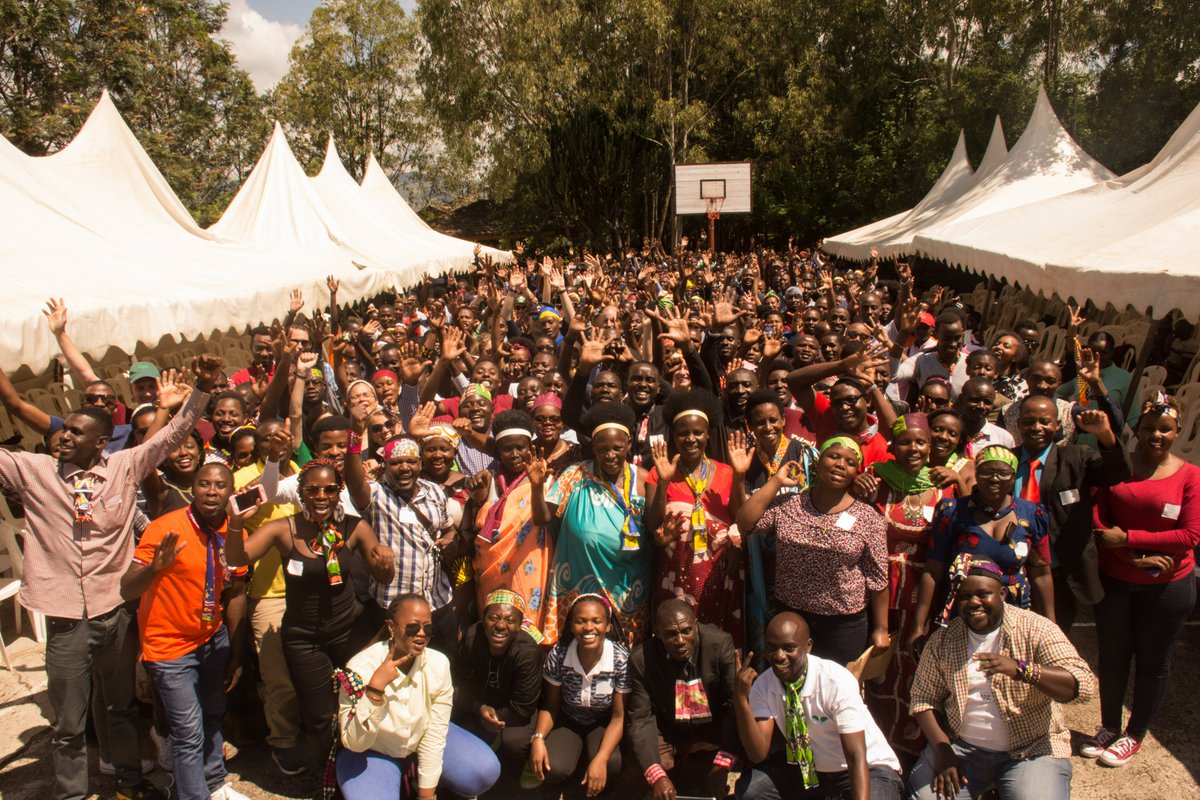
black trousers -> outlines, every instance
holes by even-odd
[[[124,786],[134,786],[142,781],[136,724],[135,667],[139,647],[132,613],[123,605],[95,618],[82,620],[48,617],[45,655],[49,698],[55,717],[52,741],[56,783],[54,797],[58,800],[81,800],[89,794],[87,748],[85,734],[94,676],[104,709],[109,759],[116,769],[119,783]]]
[[[592,726],[582,726],[560,713],[557,725],[546,738],[545,743],[550,763],[550,770],[546,777],[547,783],[558,783],[570,777],[581,764],[581,755],[586,751],[587,760],[582,762],[585,767],[595,757],[600,747],[608,721]],[[620,746],[613,750],[607,762],[607,786],[612,787],[620,774],[622,766]]]
[[[1121,731],[1123,703],[1131,669],[1136,661],[1131,712],[1126,731],[1139,741],[1143,738],[1162,704],[1169,675],[1171,657],[1183,625],[1192,612],[1196,599],[1196,581],[1190,574],[1181,579],[1165,584],[1134,584],[1108,578],[1103,579],[1105,596],[1096,606],[1096,620],[1099,651],[1099,671],[1102,726],[1114,731]]]
[[[853,661],[862,655],[869,642],[868,613],[865,609],[855,614],[845,615],[820,615],[797,611],[805,619],[809,626],[813,644],[811,652],[815,655],[844,665]]]
[[[288,625],[286,619],[281,634],[284,653],[299,707],[307,754],[315,765],[323,765],[333,743],[333,719],[337,710],[337,696],[331,684],[334,668],[341,668],[354,653],[351,647],[353,628],[349,625],[342,628],[311,630]],[[363,676],[363,681],[369,681],[371,676]]]

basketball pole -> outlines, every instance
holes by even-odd
[[[708,237],[709,243],[709,250],[714,256],[716,252],[715,239],[715,229],[716,217],[710,214],[709,217],[709,233]]]

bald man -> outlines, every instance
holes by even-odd
[[[807,622],[798,614],[787,612],[776,615],[766,627],[764,659],[770,668],[759,675],[752,666],[753,654],[747,655],[744,665],[740,659],[734,702],[739,737],[750,765],[743,771],[735,789],[736,797],[748,800],[785,800],[830,797],[858,800],[899,800],[903,790],[900,763],[862,701],[857,680],[841,665],[810,654],[812,642]]]
[[[732,636],[713,626],[699,623],[692,607],[681,599],[669,599],[660,604],[654,617],[653,636],[636,650],[630,660],[631,693],[627,709],[628,731],[632,746],[655,800],[674,800],[677,788],[683,794],[726,797],[729,769],[740,750],[732,707],[737,665]]]

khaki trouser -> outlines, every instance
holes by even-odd
[[[267,742],[274,750],[285,750],[300,745],[300,725],[299,708],[284,654],[281,636],[281,623],[287,599],[280,598],[264,598],[251,601],[251,625],[257,651],[261,676],[264,686],[264,712],[269,731]]]

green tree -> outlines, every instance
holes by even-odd
[[[139,140],[201,225],[215,220],[243,180],[263,144],[267,130],[260,103],[247,74],[238,68],[227,45],[215,38],[225,20],[226,6],[202,0],[41,0],[0,0],[0,111],[0,132],[29,154],[40,155],[61,147],[73,138],[103,89],[107,88]]]
[[[416,26],[396,0],[329,0],[314,10],[305,35],[290,52],[289,71],[271,94],[271,108],[288,133],[298,158],[311,170],[318,169],[323,160],[328,136],[332,133],[349,171],[360,179],[372,153],[395,183],[403,183],[410,194],[424,194],[462,184],[466,176],[453,165],[467,161],[439,140],[435,127],[431,125],[416,77],[418,39]]]

